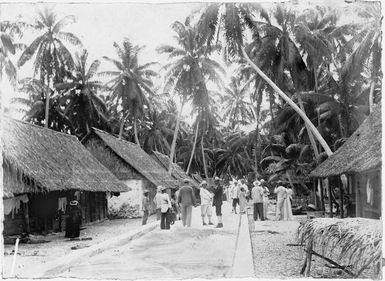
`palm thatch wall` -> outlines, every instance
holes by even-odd
[[[340,175],[345,173],[348,174],[358,173],[375,169],[381,169],[381,144],[382,132],[381,128],[382,124],[381,115],[381,106],[377,105],[373,112],[367,118],[346,142],[326,160],[319,165],[316,169],[311,172],[310,176],[315,177],[327,177]]]
[[[182,184],[184,179],[188,178],[194,187],[198,187],[199,183],[194,179],[193,179],[187,175],[183,169],[178,165],[174,163],[173,164],[172,168],[173,167],[171,175],[181,184]],[[168,156],[154,150],[153,155],[154,159],[166,169],[168,169],[169,165],[170,158]]]
[[[82,144],[78,141],[76,137],[20,121],[14,120],[10,118],[4,118],[2,136],[3,151],[4,185],[4,197],[10,197],[17,194],[57,191],[74,190],[79,190],[95,192],[99,191],[103,192],[107,191],[116,192],[126,190],[125,185],[120,182],[111,172],[98,162]]]
[[[108,147],[118,156],[126,163],[134,169],[138,173],[155,185],[157,186],[160,185],[174,189],[177,188],[178,184],[176,180],[168,174],[166,170],[156,161],[136,144],[117,138],[110,134],[98,129],[93,128],[93,134],[88,137],[84,142],[86,145],[94,136],[100,139],[106,147]]]
[[[298,235],[300,242],[306,244],[313,243],[313,250],[326,257],[332,257],[341,264],[347,265],[357,273],[361,270],[368,268],[372,270],[376,275],[380,274],[382,258],[382,221],[362,218],[347,218],[343,219],[327,218],[316,218],[311,220],[308,220],[300,225]]]

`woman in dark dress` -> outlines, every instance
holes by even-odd
[[[80,205],[76,198],[72,198],[74,199],[69,202],[69,209],[68,207],[69,215],[69,216],[66,221],[66,230],[65,237],[70,238],[75,238],[80,236],[81,215],[81,210]]]

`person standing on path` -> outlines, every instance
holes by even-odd
[[[192,213],[192,207],[197,205],[196,204],[196,200],[192,187],[188,185],[190,180],[186,179],[185,178],[184,183],[184,184],[179,190],[177,201],[181,206],[181,210],[182,220],[183,226],[191,227]]]
[[[162,194],[160,189],[158,189],[162,186],[158,186],[157,188],[157,192],[153,200],[153,201],[155,205],[156,215],[156,219],[159,220],[161,219],[161,199],[160,201],[161,194]]]
[[[207,182],[203,180],[200,186],[201,209],[202,223],[203,225],[207,225],[205,221],[205,217],[207,214],[208,220],[208,225],[213,225],[212,220],[211,222],[212,212],[212,199],[214,195],[207,188]]]
[[[283,212],[284,202],[287,196],[287,192],[285,187],[283,186],[282,185],[282,181],[278,181],[278,186],[274,189],[274,193],[278,194],[277,195],[276,217],[276,220],[283,220]]]
[[[265,183],[264,179],[261,179],[260,183],[263,189],[264,189],[263,202],[263,212],[265,220],[268,220],[267,215],[269,203],[269,198],[270,192],[268,188],[265,184]]]
[[[217,228],[221,228],[223,227],[222,214],[222,206],[223,202],[222,198],[223,194],[223,188],[220,183],[220,179],[219,177],[215,177],[214,182],[214,186],[213,190],[214,194],[213,202],[213,206],[215,206],[218,223],[216,227]]]
[[[253,202],[254,209],[253,212],[253,216],[255,222],[256,220],[257,222],[258,216],[260,220],[263,221],[265,220],[263,212],[263,200],[264,190],[260,184],[260,183],[257,179],[254,183],[254,186],[252,190],[251,195]]]
[[[231,196],[233,201],[232,202],[233,211],[236,215],[237,213],[237,205],[239,205],[238,188],[238,181],[234,180],[234,182],[231,191]]]
[[[246,209],[247,202],[247,198],[248,192],[243,186],[240,187],[239,198],[240,214],[244,214]]]
[[[150,191],[146,190],[143,192],[142,205],[143,216],[142,221],[142,225],[146,225],[147,223],[148,218],[149,214],[150,206],[149,192]]]
[[[162,186],[160,186],[158,187],[161,192],[160,198],[161,204],[160,203],[161,209],[161,219],[160,228],[163,229],[170,229],[170,221],[169,214],[172,207],[170,198],[168,194],[166,192],[166,188]]]
[[[284,200],[283,209],[283,219],[286,220],[293,220],[293,217],[291,203],[293,191],[292,190],[290,187],[287,187],[286,190],[286,199]]]

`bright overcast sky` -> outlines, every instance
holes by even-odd
[[[67,15],[73,15],[77,17],[77,22],[68,26],[64,30],[72,32],[80,38],[83,43],[83,48],[87,49],[89,54],[89,63],[96,58],[102,61],[101,70],[111,69],[111,65],[103,60],[102,56],[117,57],[113,46],[113,42],[121,43],[124,37],[129,37],[133,44],[146,46],[139,57],[141,64],[154,61],[163,64],[167,61],[165,55],[159,55],[155,49],[162,44],[176,44],[173,39],[174,33],[171,28],[172,23],[177,20],[182,22],[195,11],[199,11],[208,4],[204,2],[186,3],[137,3],[128,3],[123,1],[119,3],[96,3],[75,3],[71,4],[53,3],[38,4],[34,3],[0,3],[0,17],[4,20],[14,20],[20,15],[25,22],[32,23],[37,12],[47,6],[57,13],[59,19]],[[24,65],[19,72],[19,78],[32,76],[32,62]],[[23,42],[29,45],[37,35],[30,30],[26,30]],[[334,3],[343,5],[344,1],[327,0],[316,2],[322,5]],[[308,5],[309,1],[299,1],[302,8]],[[13,93],[13,90],[6,90],[5,93]],[[3,96],[5,104],[9,98]],[[21,55],[17,54],[15,60]],[[74,0],[70,2],[80,2]]]

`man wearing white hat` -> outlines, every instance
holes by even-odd
[[[207,214],[208,220],[209,220],[208,225],[213,225],[212,220],[211,222],[212,210],[212,199],[214,195],[214,194],[210,192],[207,188],[207,183],[206,181],[202,181],[200,185],[200,189],[201,207],[202,225],[207,225],[205,221],[205,217]]]
[[[221,228],[223,227],[222,216],[223,192],[223,188],[220,183],[220,179],[219,177],[215,177],[214,180],[214,187],[213,191],[214,193],[213,206],[215,206],[217,218],[218,218],[218,223],[216,227],[217,228]]]
[[[154,205],[155,203],[156,215],[156,219],[159,220],[161,219],[161,206],[162,202],[161,198],[162,192],[161,190],[162,186],[158,186],[157,188],[157,192],[153,199]]]
[[[257,221],[258,217],[259,217],[261,221],[264,221],[265,219],[263,212],[263,200],[264,190],[261,186],[259,181],[257,180],[253,182],[254,186],[251,192],[251,196],[253,201],[254,209],[253,215],[254,221]]]

